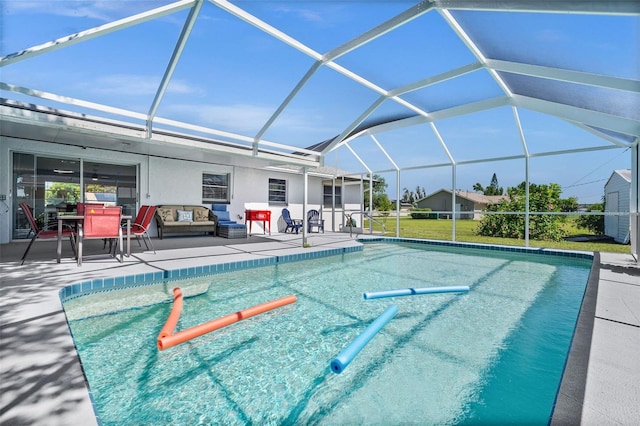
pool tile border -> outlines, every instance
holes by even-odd
[[[59,296],[62,303],[91,293],[116,290],[124,287],[128,288],[156,284],[164,280],[170,280],[188,277],[196,277],[210,275],[279,264],[313,259],[344,254],[363,250],[363,245],[349,247],[337,248],[286,255],[278,255],[256,259],[214,264],[139,274],[105,278],[100,278],[74,283],[66,286],[59,291]]]
[[[590,252],[573,251],[541,248],[535,248],[508,246],[501,246],[472,243],[453,242],[447,241],[389,237],[360,237],[357,242],[366,243],[376,242],[395,243],[412,243],[437,246],[443,246],[478,249],[493,251],[533,254],[552,256],[567,257],[581,259],[594,260],[594,254]]]
[[[100,278],[76,283],[66,286],[59,291],[60,298],[63,303],[74,298],[98,291],[109,291],[124,287],[140,286],[149,285],[165,280],[202,276],[260,267],[337,255],[363,250],[363,245],[350,247],[338,248],[279,256],[273,256],[256,259],[207,265],[116,277]],[[588,252],[570,251],[564,251],[552,249],[486,245],[482,244],[405,238],[383,237],[359,237],[358,242],[365,244],[374,242],[397,243],[411,243],[435,246],[442,246],[468,248],[505,252],[523,253],[593,260],[594,255]]]

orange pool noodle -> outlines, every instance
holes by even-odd
[[[158,336],[158,340],[164,337],[171,335],[175,329],[181,313],[183,305],[183,295],[180,288],[177,287],[173,289],[174,297],[174,303],[172,309],[168,318],[165,324],[161,330]]]
[[[163,350],[216,330],[227,326],[237,322],[268,311],[296,302],[297,299],[295,295],[291,295],[285,297],[251,307],[213,320],[167,336],[159,336],[158,341],[158,349]]]

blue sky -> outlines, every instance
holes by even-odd
[[[253,137],[312,65],[314,60],[214,6],[206,1],[158,112],[158,116]],[[183,11],[1,68],[2,82],[143,113],[147,113],[188,11]],[[484,12],[457,12],[452,12],[486,57],[640,80],[638,17]],[[439,12],[433,11],[336,60],[338,64],[388,91],[477,61]],[[409,8],[415,3],[402,1],[247,1],[234,3],[322,55]],[[265,134],[264,139],[303,148],[338,135],[380,96],[328,67],[321,68]],[[2,19],[2,56],[170,3],[165,1],[36,1],[0,0]],[[457,162],[522,154],[523,150],[511,107],[502,107],[437,121],[436,128]],[[615,169],[630,168],[630,150],[617,149],[531,159],[530,180],[537,184],[555,182],[563,186],[563,197],[575,196],[583,203],[600,202],[605,182]],[[611,143],[556,117],[521,108],[517,109],[530,154],[554,150],[607,145]],[[503,94],[487,71],[479,71],[407,94],[402,98],[430,113]],[[447,163],[448,158],[431,127],[426,124],[376,135],[377,140],[401,168]],[[457,166],[456,188],[470,191],[476,181],[487,186],[495,172],[502,187],[514,186],[524,180],[524,159]],[[451,167],[433,167],[403,173],[401,188],[424,187],[427,193],[451,186]],[[626,101],[630,117],[640,116],[637,96],[621,94],[604,100],[597,91],[574,93],[563,94],[570,101],[604,106]],[[393,168],[368,137],[355,140],[351,146],[373,171]],[[359,172],[366,170],[346,149],[327,156],[326,165]],[[387,100],[371,119],[408,112],[403,106]],[[391,199],[395,197],[395,174],[385,173]],[[23,100],[16,93],[1,96]],[[52,103],[67,110],[69,106]]]

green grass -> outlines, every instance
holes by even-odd
[[[413,219],[409,217],[401,217],[400,222],[400,237],[441,240],[452,241],[452,227],[453,221],[443,219],[439,220]],[[537,247],[570,250],[609,252],[630,254],[630,246],[611,242],[600,242],[549,241],[529,240],[529,247]],[[469,242],[498,245],[524,246],[526,241],[517,239],[488,237],[475,235],[475,230],[479,222],[472,220],[457,220],[456,225],[456,242]],[[576,227],[570,219],[564,226],[569,236],[585,236],[593,234],[587,230]],[[379,217],[375,220],[386,225],[386,236],[395,236],[396,226],[396,221],[394,217],[386,218]],[[382,226],[374,222],[373,231],[382,232]],[[365,220],[363,225],[366,230],[369,226],[369,221]]]

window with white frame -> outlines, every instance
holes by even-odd
[[[203,204],[208,203],[220,203],[218,202],[228,203],[230,200],[229,196],[230,192],[229,190],[230,174],[225,174],[203,173],[202,182],[202,198]]]
[[[269,178],[269,188],[268,195],[270,204],[287,205],[287,183],[285,179],[281,179]]]
[[[328,207],[333,206],[333,191],[332,191],[334,187],[331,185],[324,185],[323,190],[324,199],[323,204]],[[335,186],[335,207],[342,207],[341,190],[341,186]]]

